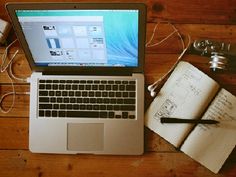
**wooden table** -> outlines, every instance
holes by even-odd
[[[33,154],[28,149],[29,111],[29,95],[16,95],[14,108],[8,114],[0,113],[0,177],[26,177],[79,176],[83,177],[87,176],[128,177],[135,177],[139,176],[150,177],[158,176],[167,177],[181,176],[184,177],[191,176],[204,177],[223,176],[236,177],[236,150],[233,151],[218,174],[213,173],[193,160],[188,156],[177,150],[171,145],[147,128],[145,128],[145,153],[140,156],[114,156],[92,155],[66,155],[44,154]],[[147,35],[147,41],[150,37],[153,29],[156,22],[165,20],[173,23],[183,36],[186,43],[188,33],[191,37],[191,41],[201,38],[206,38],[214,40],[227,42],[236,43],[236,0],[216,0],[212,1],[196,0],[189,1],[185,0],[178,1],[172,0],[148,0],[146,1],[139,1],[146,3],[148,8]],[[145,74],[146,86],[153,82],[165,74],[176,60],[181,50],[181,44],[177,35],[174,35],[159,46],[147,48],[146,53]],[[195,55],[189,53],[184,56],[183,60],[188,61],[217,81],[225,88],[236,95],[236,70],[234,69],[220,73],[214,73],[209,70],[208,65],[209,58]],[[13,64],[13,72],[20,77],[28,77],[32,73],[23,52],[21,50]],[[7,92],[12,91],[11,83],[5,72],[0,74],[0,96]],[[159,41],[173,30],[169,25],[161,24],[157,31],[154,42]],[[29,84],[14,80],[15,88],[17,92],[24,92],[29,91]],[[0,2],[0,18],[8,20],[4,7],[4,4],[13,0],[4,0]],[[4,99],[2,107],[6,108],[10,106],[13,98],[10,96]],[[145,108],[147,108],[152,99],[146,89],[145,96],[146,100],[145,104]],[[4,48],[0,48],[0,58],[3,54]],[[11,49],[11,55],[16,49],[18,45]],[[41,0],[41,2],[46,2],[46,0]]]

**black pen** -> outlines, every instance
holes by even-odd
[[[160,120],[161,123],[184,123],[199,124],[215,124],[219,123],[219,121],[207,119],[208,120],[204,119],[185,119],[177,118],[165,117],[161,117]]]

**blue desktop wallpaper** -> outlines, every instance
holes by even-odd
[[[77,15],[81,15],[81,16],[85,15],[92,16],[90,15],[99,16],[103,16],[104,20],[104,27],[106,39],[106,43],[108,60],[108,64],[110,65],[119,64],[127,66],[137,66],[138,64],[138,11],[130,11],[126,10],[128,11],[113,11],[93,12],[89,11],[91,12],[82,11],[77,13]]]
[[[138,19],[137,14],[130,13],[132,14],[121,14],[117,15],[115,14],[111,15],[106,20],[106,16],[104,21],[105,23],[104,27],[105,27],[106,40],[107,48],[107,53],[109,61],[111,64],[116,63],[118,60],[119,62],[129,66],[137,66],[138,52]]]

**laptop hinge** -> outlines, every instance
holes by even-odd
[[[132,76],[133,73],[123,71],[121,72],[116,72],[112,71],[108,72],[109,71],[100,72],[96,71],[92,72],[94,71],[85,72],[81,71],[81,72],[76,71],[78,72],[72,72],[70,71],[61,73],[63,72],[59,71],[45,71],[41,73],[43,74],[41,75],[89,75],[104,76]]]

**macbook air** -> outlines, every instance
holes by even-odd
[[[29,150],[36,153],[58,153],[75,154],[80,153],[133,155],[142,154],[144,149],[144,75],[143,71],[144,61],[146,17],[146,8],[144,4],[136,3],[8,3],[6,7],[12,20],[13,27],[30,65],[32,72],[30,80]]]

